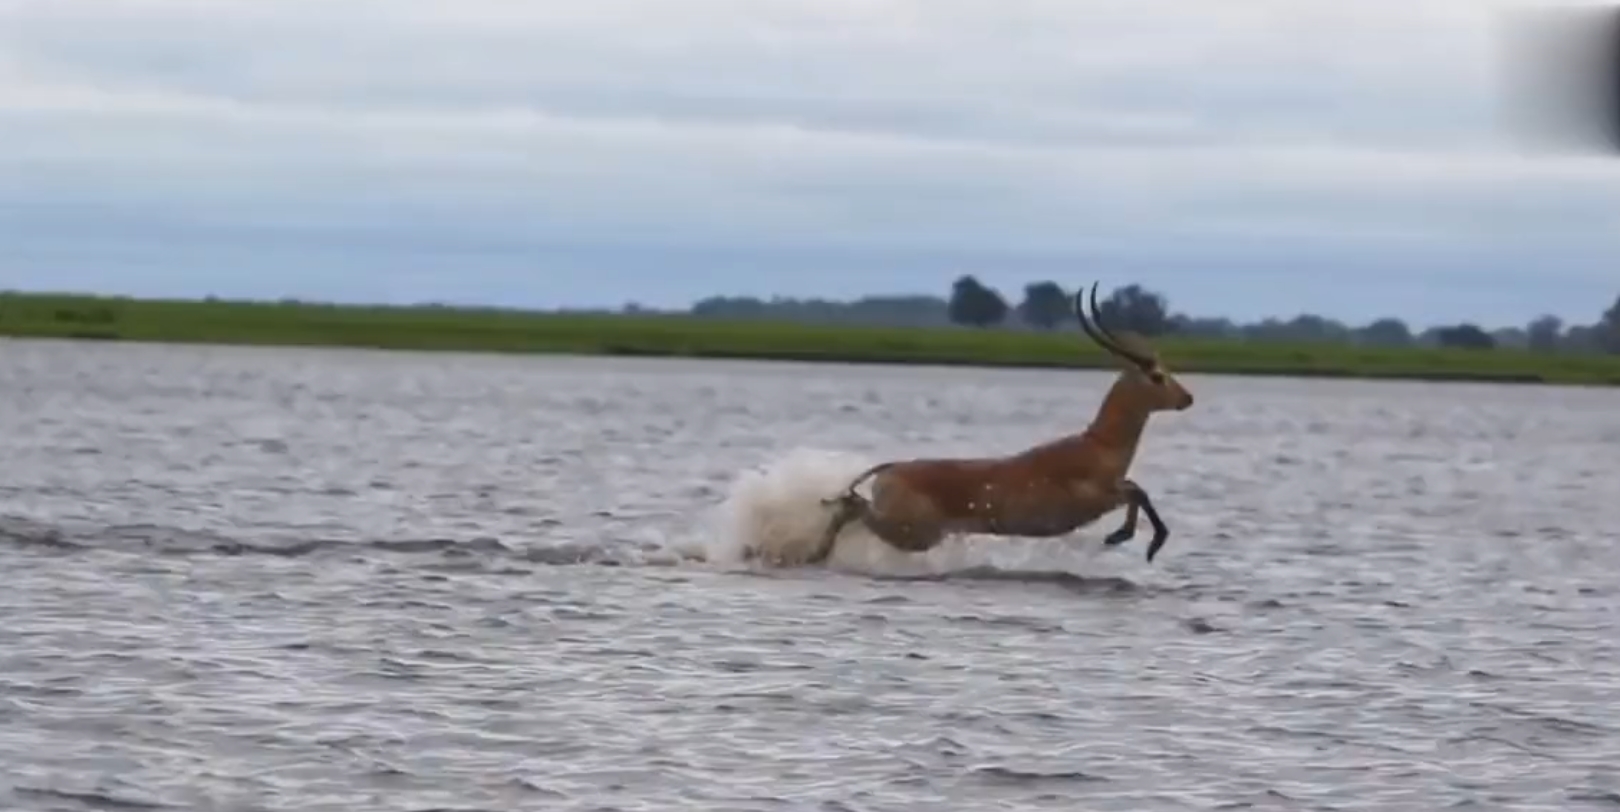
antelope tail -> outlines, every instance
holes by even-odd
[[[871,477],[893,466],[895,462],[891,461],[875,465],[867,469],[853,479],[849,483],[838,495],[821,500],[823,505],[828,506],[854,498],[861,498],[854,492],[857,487]]]

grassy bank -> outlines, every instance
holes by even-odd
[[[435,307],[396,307],[206,301],[169,301],[30,294],[0,294],[0,335],[133,341],[361,347],[392,349],[547,353],[1078,368],[1112,365],[1076,331],[1041,334],[1007,331],[834,327],[765,322],[725,322],[673,316],[615,316],[559,315]],[[1167,362],[1177,370],[1219,373],[1620,385],[1620,356],[1547,355],[1508,350],[1375,349],[1345,346],[1166,339],[1158,343]]]

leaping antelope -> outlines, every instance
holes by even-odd
[[[1194,397],[1161,363],[1156,353],[1133,335],[1121,339],[1101,324],[1094,283],[1090,292],[1091,321],[1086,316],[1081,292],[1076,293],[1073,306],[1081,327],[1091,339],[1124,364],[1087,428],[1007,456],[968,458],[918,458],[882,462],[859,475],[838,495],[821,501],[824,506],[835,507],[833,518],[809,562],[820,563],[830,555],[839,533],[854,520],[896,549],[922,553],[938,545],[947,535],[968,533],[1000,536],[1057,537],[1087,525],[1123,505],[1128,509],[1122,525],[1104,539],[1111,548],[1135,536],[1139,512],[1145,514],[1154,531],[1145,558],[1151,563],[1170,534],[1145,490],[1126,476],[1148,420],[1154,412],[1188,409]],[[854,491],[866,479],[873,478],[871,500]]]

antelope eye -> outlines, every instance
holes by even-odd
[[[1166,377],[1162,371],[1156,370],[1152,370],[1147,373],[1149,378],[1155,385],[1163,385],[1166,381]]]

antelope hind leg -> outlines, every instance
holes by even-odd
[[[833,515],[815,549],[806,562],[817,565],[824,563],[833,550],[838,536],[848,524],[866,512],[866,500],[852,491],[837,496],[820,500],[823,506],[834,507]]]
[[[809,559],[810,563],[822,563],[830,556],[838,535],[851,522],[858,521],[869,531],[891,547],[904,552],[920,553],[929,551],[944,539],[945,532],[933,524],[888,518],[876,512],[865,498],[855,493],[847,493],[841,496],[822,500],[824,505],[837,507],[816,550]]]

